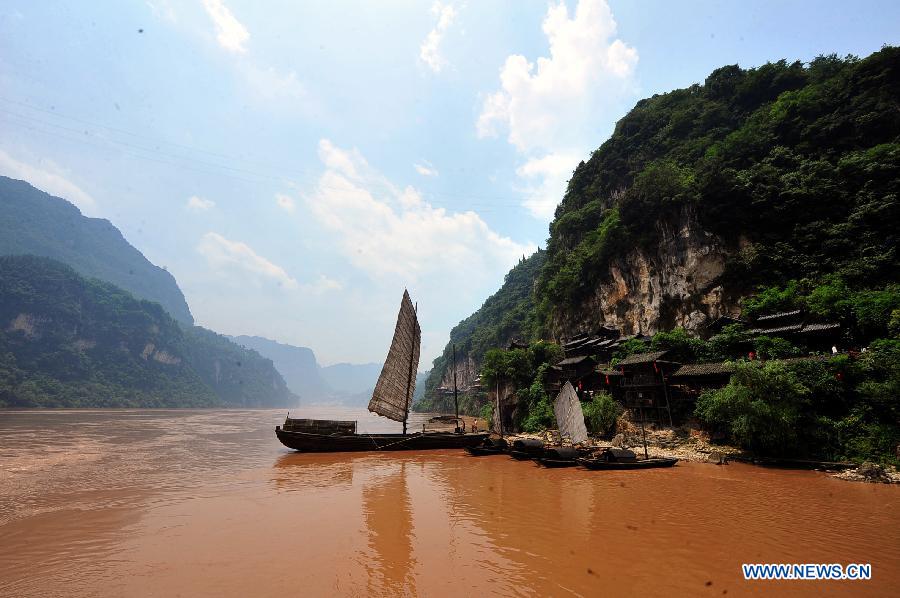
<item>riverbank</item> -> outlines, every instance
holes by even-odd
[[[707,433],[695,428],[681,427],[674,429],[645,430],[647,450],[652,456],[676,458],[682,461],[721,465],[737,461],[766,466],[766,462],[737,447],[711,442]],[[900,484],[900,474],[895,466],[889,465],[884,466],[868,462],[859,465],[795,460],[771,461],[770,465],[790,469],[813,469],[826,472],[838,479],[857,482]],[[616,428],[623,431],[610,440],[590,438],[589,445],[598,448],[613,447],[630,448],[640,455],[643,451],[643,442],[640,429],[626,420],[619,420]],[[548,443],[557,442],[556,430],[550,430],[540,434],[521,433],[517,437],[538,438]]]

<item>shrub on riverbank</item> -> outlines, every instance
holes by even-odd
[[[728,439],[759,455],[778,456],[800,456],[834,460],[897,462],[897,448],[900,436],[900,341],[887,339],[874,342],[871,349],[852,361],[844,356],[825,362],[810,361],[790,363],[771,361],[761,365],[754,362],[738,362],[728,386],[703,393],[698,399],[695,414],[708,428],[725,434]]]
[[[616,422],[623,410],[620,404],[607,392],[602,391],[595,394],[591,401],[583,407],[585,422],[588,430],[591,434],[601,436],[609,435],[615,431]]]

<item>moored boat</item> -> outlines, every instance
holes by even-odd
[[[678,460],[677,458],[659,457],[647,457],[639,460],[632,450],[610,447],[592,457],[583,457],[578,459],[578,464],[593,470],[611,470],[642,469],[673,466]]]
[[[544,442],[538,439],[528,438],[515,439],[509,451],[510,456],[518,460],[525,460],[538,458],[543,456],[544,448]]]
[[[466,433],[464,427],[457,424],[455,431],[425,431],[407,434],[407,423],[415,387],[415,377],[420,355],[421,331],[414,306],[407,291],[404,292],[391,345],[368,407],[369,411],[403,424],[402,434],[359,434],[356,421],[286,419],[284,426],[276,426],[276,435],[282,444],[297,451],[312,452],[422,450],[464,448],[481,444],[488,436],[487,432]]]
[[[577,459],[584,451],[578,447],[587,441],[588,437],[581,405],[573,386],[568,380],[562,387],[554,401],[554,412],[559,433],[560,444],[544,447],[543,454],[535,460],[545,467],[570,467],[578,465]],[[572,445],[562,445],[563,441],[572,443]]]
[[[473,456],[483,456],[501,454],[505,453],[508,448],[508,444],[505,439],[501,438],[500,439],[486,438],[480,445],[474,446],[467,446],[466,449],[469,454]]]
[[[591,470],[613,470],[642,469],[668,467],[674,466],[678,462],[678,458],[656,457],[644,459],[639,459],[632,461],[609,461],[599,458],[578,458],[577,463]]]
[[[278,438],[286,447],[303,452],[343,452],[454,449],[473,447],[481,444],[487,433],[423,432],[408,434],[330,434],[293,430],[286,430],[278,426],[275,431]]]
[[[543,456],[536,459],[542,466],[555,468],[564,467],[570,467],[578,465],[577,460],[579,456],[579,451],[574,447],[558,447],[554,446],[545,448]]]

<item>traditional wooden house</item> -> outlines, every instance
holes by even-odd
[[[801,309],[759,316],[754,322],[753,327],[747,330],[747,335],[753,338],[764,336],[785,338],[793,342],[804,345],[810,349],[830,352],[831,348],[843,346],[844,342],[840,323],[831,322],[820,322],[810,321]]]
[[[697,397],[706,390],[720,388],[727,385],[734,370],[734,362],[717,362],[709,363],[683,364],[668,378],[673,397],[680,401],[695,402]]]
[[[621,387],[624,391],[624,402],[627,409],[638,412],[641,420],[673,425],[671,404],[667,379],[681,364],[664,359],[668,351],[659,351],[630,355],[618,363],[617,367],[622,371]]]

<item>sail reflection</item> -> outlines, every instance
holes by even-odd
[[[406,463],[402,462],[387,469],[393,470],[385,474],[383,469],[375,472],[370,481],[362,487],[362,508],[368,535],[368,552],[364,556],[365,565],[369,572],[368,594],[397,596],[405,593],[414,584],[411,573],[415,563],[412,554],[412,536],[413,526],[411,502],[406,477]]]

